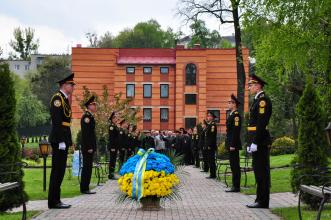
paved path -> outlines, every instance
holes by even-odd
[[[191,174],[182,190],[182,201],[166,202],[162,205],[164,209],[160,211],[144,211],[138,210],[139,206],[133,203],[115,204],[116,192],[118,189],[116,181],[109,181],[102,186],[95,189],[98,194],[90,195],[83,195],[68,199],[62,200],[72,205],[72,208],[65,210],[47,210],[47,201],[33,201],[28,204],[28,210],[46,210],[35,219],[68,219],[72,220],[81,219],[142,219],[146,220],[151,219],[162,219],[166,220],[175,219],[206,219],[210,220],[223,219],[229,220],[230,219],[280,219],[266,209],[249,209],[244,206],[253,202],[256,196],[249,196],[238,193],[224,193],[225,187],[221,182],[204,178],[207,174],[201,173],[198,168],[188,167],[185,169]],[[278,207],[296,206],[297,197],[290,193],[280,193],[271,195],[271,208]]]

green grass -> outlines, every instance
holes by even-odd
[[[22,212],[9,213],[7,212],[0,212],[0,220],[18,220],[22,219]],[[27,219],[31,219],[41,213],[39,212],[41,211],[27,211]]]
[[[272,209],[272,212],[280,217],[285,220],[295,220],[299,219],[298,214],[297,207],[291,207],[287,208],[280,208]],[[302,208],[302,216],[304,220],[315,220],[317,215],[317,213],[318,211],[307,210],[306,208]],[[322,212],[321,220],[327,220],[331,219],[331,206],[325,206],[324,210]]]
[[[49,177],[51,169],[47,168],[46,188],[47,186],[46,192],[43,192],[43,169],[24,169],[24,174],[25,190],[29,196],[29,200],[36,200],[47,199],[48,193]],[[73,197],[79,195],[80,195],[80,189],[78,179],[77,177],[70,177],[69,168],[68,168],[61,187],[61,198],[66,198]],[[96,185],[97,181],[93,172],[92,179],[91,188]]]

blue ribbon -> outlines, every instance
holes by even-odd
[[[144,187],[143,186],[144,175],[146,168],[147,159],[149,154],[153,152],[154,152],[154,148],[150,148],[146,151],[143,149],[139,149],[137,153],[141,158],[138,161],[136,165],[133,178],[132,189],[132,198],[137,199],[138,201],[142,198],[143,194]]]

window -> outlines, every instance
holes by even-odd
[[[207,113],[212,112],[215,116],[215,120],[214,118],[215,122],[220,123],[220,110],[207,110]]]
[[[135,72],[135,67],[126,67],[126,73],[129,74],[134,74]]]
[[[150,108],[144,108],[143,111],[143,120],[146,121],[151,121],[152,117],[152,109]]]
[[[19,70],[20,69],[20,65],[19,64],[15,64],[15,67],[14,65],[15,70]]]
[[[29,70],[29,65],[25,65],[25,70]]]
[[[126,87],[126,97],[134,97],[135,95],[135,85],[133,84],[127,84]]]
[[[160,73],[163,74],[168,74],[169,72],[169,67],[160,67]]]
[[[143,69],[143,73],[146,74],[151,74],[152,72],[152,67],[144,67]]]
[[[169,85],[167,84],[160,84],[160,97],[163,98],[168,98],[169,96]]]
[[[163,122],[167,122],[169,118],[169,109],[167,108],[160,108],[160,121]]]
[[[196,94],[185,94],[185,104],[190,105],[195,105],[196,103]]]
[[[191,63],[186,65],[185,73],[186,79],[186,85],[196,85],[196,71],[197,73],[196,65]]]
[[[144,84],[143,87],[143,97],[146,98],[151,98],[152,96],[152,84]]]
[[[196,118],[185,118],[185,127],[186,129],[193,128],[195,125],[196,127]]]

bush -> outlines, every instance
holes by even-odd
[[[218,145],[217,150],[217,158],[222,159],[227,159],[229,155],[229,153],[227,149],[225,147],[225,142],[222,142]]]
[[[295,142],[292,138],[284,136],[285,137],[277,138],[272,144],[270,154],[274,156],[277,155],[292,154],[294,153],[296,149],[295,148]]]
[[[39,149],[40,148],[26,148],[25,146],[24,150],[24,154],[23,154],[25,159],[30,160],[34,160],[32,161],[38,162],[40,161],[39,156],[40,156]]]

